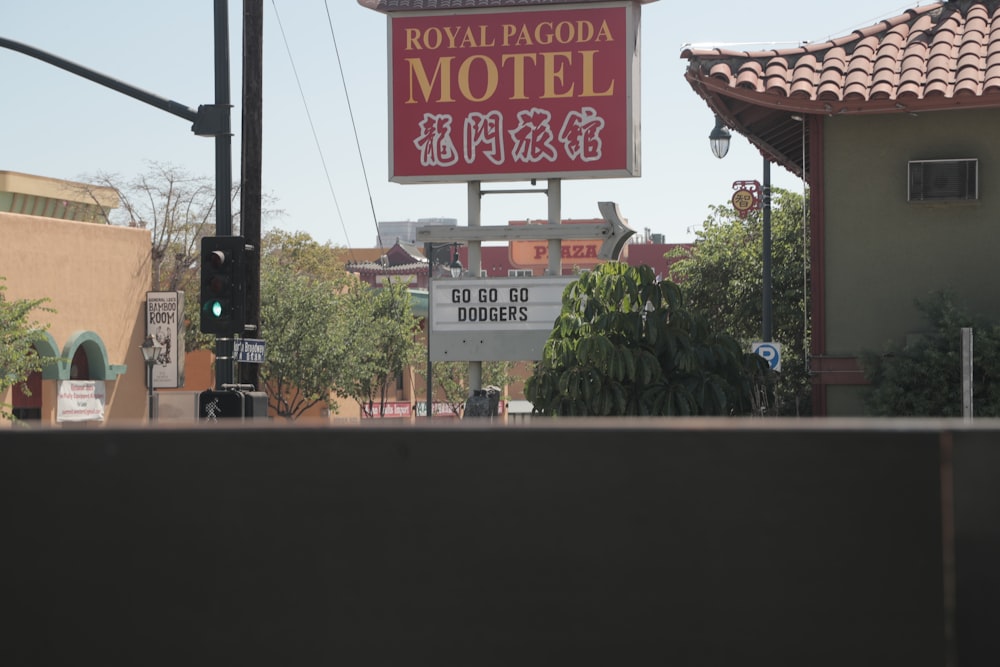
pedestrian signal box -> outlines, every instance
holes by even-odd
[[[265,392],[248,392],[232,390],[207,390],[200,393],[198,405],[198,420],[202,422],[213,422],[226,419],[267,419],[267,397]]]

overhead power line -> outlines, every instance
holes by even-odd
[[[340,224],[343,230],[348,249],[352,249],[349,236],[334,189],[330,173],[308,104],[295,63],[291,48],[282,24],[275,0],[272,0],[272,6],[274,10],[278,26],[286,49],[305,110],[309,124],[323,168],[328,186]]]
[[[349,94],[347,87],[332,20],[328,0],[324,0],[329,27],[345,97],[347,104],[356,145],[364,179],[372,216],[372,221],[375,226],[379,248],[383,246],[382,238],[378,229],[377,219],[367,172],[359,138]]]

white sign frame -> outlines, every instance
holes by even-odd
[[[429,351],[431,361],[528,361],[541,359],[545,344],[562,309],[562,295],[567,285],[575,280],[575,276],[545,276],[474,279],[440,279],[431,282],[429,301],[430,314]]]

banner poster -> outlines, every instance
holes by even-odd
[[[380,416],[387,419],[392,418],[409,418],[413,415],[412,404],[405,402],[386,402],[384,405],[384,414]],[[379,419],[382,403],[377,403],[373,405],[373,413],[371,418]]]
[[[77,422],[104,421],[106,398],[106,386],[104,381],[94,380],[66,380],[57,382],[57,422]]]
[[[178,388],[184,386],[184,292],[147,292],[146,334],[152,337],[160,349],[157,355],[153,369],[153,388]]]

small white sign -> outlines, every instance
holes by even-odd
[[[66,380],[57,382],[57,422],[75,422],[104,421],[106,398],[106,386],[104,381],[90,380]]]
[[[751,346],[751,352],[763,358],[769,365],[771,369],[777,372],[781,372],[781,351],[782,347],[780,343],[772,342],[754,342]]]

